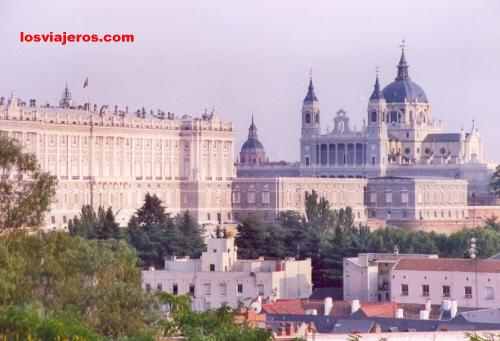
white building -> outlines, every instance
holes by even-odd
[[[492,259],[431,259],[415,259],[407,258],[399,260],[392,270],[390,283],[391,291],[391,300],[398,303],[407,303],[424,304],[428,301],[432,304],[440,304],[443,300],[456,301],[459,307],[490,308],[498,307],[500,303],[500,260]]]
[[[91,203],[95,206],[111,207],[117,212],[120,224],[126,224],[129,218],[143,202],[146,193],[156,194],[163,202],[169,212],[175,214],[188,209],[200,223],[215,223],[231,221],[231,185],[234,174],[234,160],[232,123],[221,121],[215,114],[206,113],[196,118],[186,115],[179,116],[169,113],[140,110],[128,113],[128,107],[110,109],[106,106],[74,105],[67,87],[58,106],[38,105],[33,98],[27,103],[12,96],[8,99],[0,96],[0,132],[18,140],[26,151],[35,154],[43,170],[57,177],[58,185],[55,199],[45,225],[50,228],[66,227],[68,221],[80,212],[82,206]]]
[[[359,300],[365,302],[390,301],[391,297],[391,271],[400,259],[409,259],[418,261],[422,259],[437,258],[437,255],[414,254],[402,254],[396,253],[361,253],[356,257],[344,258],[343,263],[343,294],[344,300]]]
[[[203,252],[201,259],[175,258],[165,261],[165,270],[150,269],[142,273],[143,289],[148,290],[155,290],[168,292],[176,295],[187,294],[192,296],[193,309],[198,311],[221,307],[225,305],[235,308],[242,304],[249,304],[259,297],[267,297],[272,299],[287,298],[307,298],[312,294],[311,259],[297,260],[291,258],[283,260],[266,260],[262,259],[250,260],[237,259],[237,248],[234,244],[234,238],[212,238],[207,241],[207,251]]]

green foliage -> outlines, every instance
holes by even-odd
[[[175,296],[168,294],[162,293],[158,296],[160,302],[169,306],[170,314],[170,319],[162,321],[162,336],[176,336],[181,335],[185,336],[187,340],[196,340],[203,341],[207,340],[220,341],[271,341],[271,335],[267,330],[250,328],[245,325],[236,325],[234,322],[234,314],[226,307],[204,312],[193,312],[190,308],[190,299],[186,296]]]
[[[87,240],[60,232],[28,235],[20,233],[8,235],[0,240],[0,306],[20,306],[37,303],[46,311],[60,312],[64,316],[73,316],[101,334],[110,336],[133,335],[147,327],[149,308],[149,301],[141,286],[141,275],[135,252],[122,241],[112,240]]]
[[[496,168],[496,169],[491,178],[490,183],[490,187],[492,192],[499,198],[500,198],[500,166],[499,164]]]
[[[165,258],[172,255],[198,257],[200,256],[205,247],[202,236],[202,231],[199,226],[193,218],[188,212],[184,212],[173,219],[167,214],[160,200],[154,195],[147,194],[143,205],[131,219],[129,222],[127,232],[129,242],[137,251],[143,266],[149,266],[162,267]]]
[[[76,217],[68,222],[68,229],[71,236],[79,236],[88,239],[120,239],[120,229],[118,224],[115,220],[115,216],[110,206],[106,211],[103,207],[99,207],[97,214],[95,212],[93,208],[89,205],[84,205],[81,210],[80,217]]]
[[[403,253],[434,253],[444,257],[468,257],[467,250],[471,238],[477,238],[478,257],[488,257],[500,252],[500,224],[495,216],[488,219],[484,228],[466,229],[447,235],[436,233],[393,228],[386,228],[370,231],[367,226],[355,225],[351,208],[332,210],[327,200],[318,197],[317,193],[306,194],[305,217],[295,212],[282,213],[277,225],[264,224],[254,219],[247,219],[238,226],[238,234],[236,240],[242,258],[255,258],[259,256],[297,257],[301,258],[310,257],[313,265],[313,281],[316,286],[333,285],[332,281],[340,279],[342,275],[343,258],[355,256],[363,252],[393,252],[396,248]]]
[[[13,338],[11,339],[58,341],[62,339],[92,341],[105,340],[99,335],[76,319],[63,314],[44,314],[42,310],[29,305],[27,306],[8,306],[0,309],[0,335]]]
[[[34,228],[41,225],[44,218],[44,214],[48,209],[55,194],[56,179],[47,173],[42,172],[34,155],[23,152],[22,146],[13,139],[0,135],[0,230],[26,228]]]

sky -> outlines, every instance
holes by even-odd
[[[367,103],[378,66],[382,85],[390,83],[395,77],[402,39],[406,40],[406,54],[411,78],[424,89],[431,103],[434,117],[443,121],[446,131],[470,130],[474,119],[484,142],[487,159],[500,162],[498,130],[500,123],[500,0],[421,0],[417,1],[391,0],[364,1],[354,0],[297,1],[293,0],[182,0],[105,0],[0,0],[0,95],[8,96],[13,92],[22,99],[36,98],[40,102],[57,103],[67,81],[76,102],[90,101],[119,107],[158,109],[183,114],[200,115],[206,108],[215,110],[220,117],[233,122],[237,152],[246,138],[251,115],[255,117],[259,135],[271,160],[295,161],[299,158],[300,112],[311,69],[321,108],[323,130],[332,126],[335,113],[341,108],[347,111],[353,125],[360,127],[365,116]],[[20,31],[28,33],[133,33],[136,40],[130,44],[26,44],[19,41]],[[83,92],[82,85],[87,76],[90,86]]]

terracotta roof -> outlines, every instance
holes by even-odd
[[[304,315],[307,310],[314,309],[316,310],[318,315],[324,315],[324,300],[314,300],[284,299],[269,303],[262,304],[262,312],[268,314],[295,315]],[[367,317],[389,317],[391,318],[395,316],[395,312],[398,307],[396,303],[387,302],[383,303],[363,302],[362,301],[360,311]],[[342,318],[351,316],[351,301],[333,301],[333,307],[329,316],[337,318]]]
[[[394,318],[395,314],[399,304],[392,302],[386,302],[384,303],[365,303],[361,304],[361,310],[366,317],[381,317]]]
[[[269,314],[285,314],[300,315],[305,314],[306,310],[312,309],[316,309],[318,314],[323,314],[324,310],[324,305],[323,301],[315,300],[286,299],[278,300],[274,302],[262,304],[262,312]]]
[[[401,259],[392,270],[428,271],[441,271],[464,272],[472,272],[495,273],[500,273],[500,260],[490,259],[475,260],[471,259],[449,258],[441,258],[437,259]]]

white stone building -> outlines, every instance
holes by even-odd
[[[472,128],[458,132],[446,132],[443,123],[433,115],[431,103],[422,87],[410,78],[409,67],[403,48],[398,66],[395,79],[382,89],[377,73],[374,88],[369,98],[361,127],[354,127],[347,112],[341,109],[333,115],[332,128],[325,127],[326,115],[320,111],[320,103],[311,78],[307,92],[303,101],[301,113],[300,160],[298,164],[284,163],[278,167],[276,163],[263,161],[251,163],[240,161],[237,168],[238,176],[251,177],[269,177],[276,176],[373,178],[386,176],[403,177],[442,177],[467,180],[468,186],[468,202],[474,205],[480,204],[491,205],[495,200],[489,190],[489,181],[495,165],[488,163],[477,127],[472,123]],[[255,160],[257,155],[255,149],[248,148],[248,141],[242,146],[242,154]],[[259,153],[264,153],[263,145],[259,143]]]
[[[232,187],[232,198],[233,212],[235,219],[240,220],[250,216],[259,218],[264,221],[272,221],[278,217],[280,213],[288,211],[295,211],[305,215],[305,192],[317,191],[318,196],[328,200],[332,209],[338,209],[348,207],[352,208],[355,222],[366,222],[367,217],[364,196],[367,179],[328,179],[309,177],[271,177],[267,178],[261,177],[239,177],[234,179]]]
[[[110,110],[106,105],[98,109],[96,105],[73,106],[67,87],[58,107],[48,105],[38,106],[34,99],[26,103],[14,97],[0,99],[0,132],[16,138],[28,152],[33,152],[44,170],[57,177],[58,185],[56,199],[47,217],[46,226],[50,228],[66,227],[68,221],[80,212],[82,205],[91,203],[95,206],[111,206],[118,215],[119,224],[124,225],[137,208],[141,206],[146,193],[156,194],[163,202],[169,212],[174,213],[189,210],[200,223],[214,223],[232,221],[231,206],[231,185],[234,174],[234,160],[232,124],[221,120],[213,113],[194,118],[188,115],[180,116],[159,111],[146,113],[144,109],[129,114],[128,108],[121,110],[116,106]]]
[[[292,258],[281,260],[266,260],[262,259],[248,260],[237,259],[237,248],[234,244],[234,238],[213,238],[207,240],[207,251],[203,252],[201,259],[175,258],[165,261],[165,268],[161,270],[150,269],[142,272],[142,282],[145,290],[155,290],[168,292],[174,294],[186,294],[192,296],[193,309],[200,311],[220,307],[225,305],[235,308],[241,304],[248,305],[259,297],[275,299],[282,298],[307,298],[312,294],[311,267],[311,259],[297,260]]]
[[[414,254],[399,254],[397,251],[393,253],[362,253],[355,257],[343,258],[343,296],[344,300],[359,300],[365,302],[371,302],[390,301],[391,297],[391,272],[394,266],[402,259],[411,259],[417,261],[421,259],[438,258],[438,255]]]
[[[452,259],[448,258],[432,259],[413,259],[401,259],[392,269],[390,286],[391,290],[391,300],[398,303],[409,303],[424,304],[428,301],[432,304],[440,304],[443,300],[456,301],[459,307],[494,308],[500,306],[500,260],[492,259]]]

